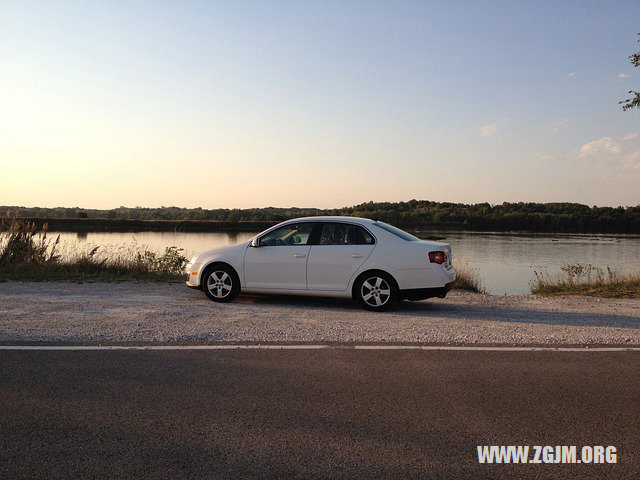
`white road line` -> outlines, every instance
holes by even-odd
[[[308,344],[218,344],[216,345],[0,345],[0,350],[47,351],[102,351],[125,350],[159,350],[163,351],[182,350],[315,350],[326,349],[367,350],[412,350],[435,351],[478,351],[501,352],[607,352],[640,351],[640,347],[555,347],[551,346],[543,347],[511,346],[442,346],[416,345],[350,345]]]

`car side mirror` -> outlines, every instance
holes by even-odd
[[[258,238],[254,238],[251,242],[250,246],[253,247],[260,247],[260,243]]]

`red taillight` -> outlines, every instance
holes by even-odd
[[[434,251],[428,253],[428,256],[431,263],[442,264],[446,262],[447,258],[447,256],[445,252],[441,251]]]

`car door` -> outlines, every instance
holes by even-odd
[[[367,230],[360,226],[352,224],[332,222],[322,223],[318,243],[311,246],[307,266],[307,284],[309,290],[340,291],[346,290],[350,280],[359,267],[365,262],[375,247],[375,239]]]
[[[310,241],[317,222],[302,222],[300,223],[288,224],[265,234],[256,241],[254,246],[249,246],[245,253],[244,266],[245,288],[303,290],[307,289],[306,274],[306,268],[310,247]]]

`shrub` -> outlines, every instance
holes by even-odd
[[[454,285],[454,289],[480,293],[486,293],[481,281],[477,267],[472,267],[468,264],[468,260],[465,259],[461,261],[455,260],[454,265],[456,272],[456,280]]]
[[[532,293],[543,295],[584,295],[606,297],[640,297],[640,273],[623,274],[608,267],[604,269],[588,264],[568,264],[561,267],[561,272],[555,275],[551,275],[546,272],[534,272],[535,278],[531,287]]]
[[[36,265],[41,266],[57,262],[59,258],[56,254],[56,249],[59,243],[59,235],[53,243],[47,237],[47,224],[38,232],[34,224],[26,221],[19,220],[14,216],[12,217],[8,211],[5,216],[0,222],[0,265]]]

